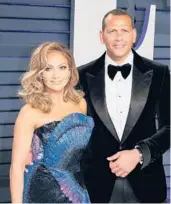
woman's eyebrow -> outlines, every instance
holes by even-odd
[[[65,62],[60,64],[57,66],[65,65],[67,64]]]
[[[46,68],[47,67],[54,67],[50,64],[47,64]]]
[[[62,65],[68,65],[65,63],[66,62],[62,63],[56,66],[58,67]],[[49,64],[46,65],[49,67],[53,67],[53,65]]]

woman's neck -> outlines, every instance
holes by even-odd
[[[49,95],[52,101],[52,104],[54,104],[54,106],[58,106],[64,102],[63,97],[64,92],[59,92],[61,93],[52,92],[54,93],[49,93]]]

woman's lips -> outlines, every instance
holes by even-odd
[[[57,85],[62,83],[62,79],[61,81],[51,81],[51,83]]]

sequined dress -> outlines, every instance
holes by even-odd
[[[40,127],[35,130],[32,142],[33,158],[33,165],[27,167],[29,172],[24,174],[24,183],[23,202],[26,203],[91,203],[84,183],[82,170],[80,167],[80,161],[84,151],[88,144],[94,124],[93,120],[91,117],[84,115],[80,113],[73,113],[59,121],[54,121],[44,125]]]

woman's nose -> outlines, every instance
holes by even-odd
[[[55,79],[59,77],[58,71],[54,69],[53,71],[52,78]]]

